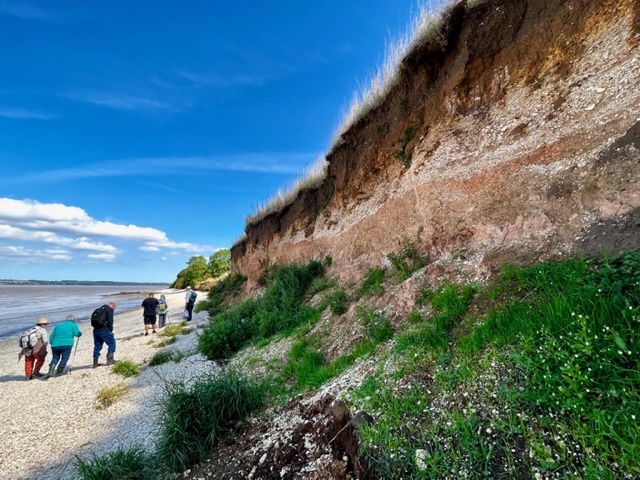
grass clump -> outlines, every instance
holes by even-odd
[[[171,336],[171,337],[164,339],[161,341],[156,345],[155,346],[156,348],[160,348],[168,346],[172,344],[176,343],[177,339],[175,336]]]
[[[158,334],[161,337],[173,337],[177,335],[182,334],[185,329],[187,329],[187,321],[183,321],[179,324],[174,324],[165,326]]]
[[[140,366],[133,362],[129,360],[121,360],[116,362],[112,368],[113,372],[117,374],[121,375],[126,378],[137,375],[140,371]]]
[[[97,404],[96,408],[100,410],[105,409],[117,402],[119,399],[127,393],[130,387],[124,384],[120,383],[110,387],[105,387],[98,391],[97,396]]]
[[[261,406],[264,398],[265,386],[251,381],[233,370],[225,370],[216,376],[213,375],[198,379],[190,388],[182,383],[170,383],[166,385],[167,395],[163,401],[164,409],[160,422],[160,429],[157,447],[157,453],[171,471],[181,472],[190,466],[202,460],[213,447],[220,436],[231,429],[236,423]]]
[[[163,465],[140,445],[127,448],[121,448],[101,456],[94,454],[86,459],[76,456],[74,478],[78,480],[121,480],[125,479],[146,480],[156,480],[164,477]]]
[[[343,288],[338,288],[333,292],[326,297],[326,301],[331,311],[335,315],[341,315],[347,312],[348,308],[349,302],[348,296]]]
[[[382,310],[370,310],[358,305],[358,316],[363,323],[368,336],[377,344],[384,342],[392,338],[394,334],[390,321],[386,316]]]
[[[304,304],[304,297],[313,280],[323,274],[323,268],[320,262],[313,261],[304,266],[294,264],[276,267],[270,270],[264,279],[267,288],[263,296],[256,300],[248,300],[236,305],[212,318],[210,324],[199,338],[199,350],[210,359],[228,358],[251,341],[269,338],[278,333],[291,331],[303,323],[315,321],[319,315],[316,310]]]
[[[387,255],[388,260],[391,262],[393,275],[398,283],[400,283],[407,279],[416,271],[422,268],[428,264],[428,259],[419,253],[416,245],[408,239],[405,239],[399,252],[396,253],[392,252]]]
[[[397,350],[402,353],[416,345],[427,347],[431,352],[441,352],[447,350],[452,339],[451,332],[454,326],[458,324],[467,310],[476,290],[475,286],[467,285],[463,286],[451,283],[445,283],[434,291],[423,291],[421,295],[421,302],[430,301],[435,311],[430,323],[423,323],[418,329],[399,335],[397,341]]]
[[[163,350],[155,353],[152,357],[149,362],[149,366],[156,366],[172,361],[174,353],[170,350]]]
[[[368,271],[359,289],[359,297],[377,295],[383,294],[384,290],[383,284],[386,276],[386,270],[381,267],[374,267]]]
[[[338,286],[338,282],[334,278],[330,278],[325,276],[321,276],[323,277],[315,278],[312,282],[309,288],[308,295],[313,296],[321,292]]]

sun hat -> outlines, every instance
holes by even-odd
[[[187,290],[191,290],[193,288],[191,286],[187,286]]]
[[[47,318],[43,317],[42,317],[37,320],[36,325],[45,325],[49,323],[49,320]]]
[[[71,314],[67,316],[65,320],[75,321],[76,319],[77,318],[73,315]]]

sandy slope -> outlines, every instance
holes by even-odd
[[[197,353],[177,363],[171,362],[152,368],[145,367],[149,360],[158,350],[154,345],[164,338],[156,335],[143,336],[142,310],[120,313],[116,310],[114,331],[117,343],[116,360],[126,359],[145,366],[139,375],[126,379],[104,366],[95,369],[91,368],[93,343],[91,326],[87,323],[79,323],[82,334],[76,354],[72,354],[70,374],[55,379],[26,381],[24,377],[24,362],[17,363],[18,348],[16,339],[0,342],[0,479],[23,479],[30,478],[47,479],[68,478],[72,469],[70,463],[76,455],[84,456],[92,452],[100,453],[125,445],[137,443],[150,447],[154,444],[154,434],[158,411],[157,401],[162,397],[162,379],[188,379],[216,367]],[[96,410],[96,394],[101,388],[125,383],[131,388],[120,401],[105,410]],[[195,352],[198,330],[194,327],[207,321],[207,313],[194,314],[191,335],[178,335],[177,342],[168,348]],[[172,292],[166,295],[170,309],[168,324],[180,323],[184,304],[184,291]],[[106,345],[102,351],[101,362],[105,361]],[[205,299],[205,293],[199,293],[199,300]],[[52,358],[49,352],[47,363]]]

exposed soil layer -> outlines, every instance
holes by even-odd
[[[365,470],[358,459],[358,442],[351,416],[344,403],[328,395],[310,405],[305,405],[298,399],[293,401],[280,413],[277,421],[251,426],[233,437],[228,437],[209,460],[188,473],[184,478],[231,479],[346,479],[366,478]]]
[[[248,276],[247,288],[252,288],[266,266],[278,263],[302,262],[331,255],[333,262],[331,272],[344,281],[357,281],[368,268],[384,264],[387,254],[397,250],[406,237],[434,260],[445,258],[455,249],[466,248],[479,260],[468,268],[481,277],[497,259],[528,261],[564,255],[577,251],[593,252],[584,235],[597,225],[640,208],[638,128],[640,99],[639,9],[637,0],[488,0],[471,9],[462,1],[444,11],[440,34],[417,46],[404,61],[399,80],[383,102],[354,125],[328,155],[330,173],[319,188],[301,191],[294,203],[246,228],[247,240],[232,247],[232,269]],[[629,239],[602,248],[638,248],[640,241]]]
[[[319,188],[301,191],[294,203],[246,228],[247,240],[232,247],[232,270],[248,276],[247,289],[254,289],[266,266],[332,257],[329,273],[344,285],[359,282],[369,268],[388,265],[388,253],[396,252],[410,240],[431,263],[401,285],[392,286],[371,305],[382,308],[393,323],[402,321],[413,308],[421,287],[447,279],[485,280],[505,262],[526,263],[580,253],[592,257],[640,248],[640,0],[487,0],[470,9],[464,0],[444,11],[440,33],[415,48],[403,62],[400,78],[384,101],[351,127],[329,154],[329,175]],[[226,441],[208,462],[196,468],[187,478],[260,478],[323,479],[368,478],[364,462],[357,459],[357,433],[336,390],[331,396],[298,397],[267,423],[253,424]],[[349,321],[351,311],[337,320],[324,318],[317,328],[327,330],[328,359],[347,353],[360,333]],[[512,455],[529,455],[515,438]],[[524,470],[519,478],[531,478]]]

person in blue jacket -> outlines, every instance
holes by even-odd
[[[64,321],[56,326],[49,336],[50,343],[52,351],[52,359],[49,365],[49,369],[48,373],[45,377],[50,378],[57,369],[57,376],[64,375],[66,366],[71,354],[72,349],[76,337],[79,338],[82,334],[79,328],[75,322],[75,316],[69,314]]]

